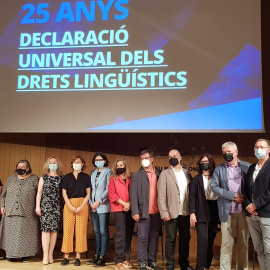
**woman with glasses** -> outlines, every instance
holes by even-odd
[[[196,269],[199,270],[209,269],[212,261],[213,255],[213,246],[216,235],[217,230],[217,226],[219,223],[219,219],[217,201],[217,196],[214,195],[211,189],[211,184],[212,174],[215,168],[215,162],[210,154],[207,153],[199,157],[198,164],[198,170],[199,174],[194,177],[190,184],[189,195],[189,203],[190,219],[190,223],[192,227],[196,226],[197,236],[197,265]]]
[[[94,230],[95,236],[95,255],[93,259],[87,262],[87,264],[93,264],[99,266],[105,266],[105,260],[109,238],[109,219],[111,210],[109,198],[108,194],[108,190],[109,180],[112,173],[111,169],[107,168],[109,164],[108,159],[104,153],[99,152],[94,155],[92,159],[92,164],[97,168],[91,172],[91,186],[92,190],[91,195],[89,202],[90,204],[91,218]]]

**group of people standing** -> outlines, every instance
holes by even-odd
[[[24,261],[38,252],[40,237],[40,227],[42,232],[43,264],[53,263],[53,252],[57,238],[57,233],[61,228],[63,219],[63,233],[62,252],[64,253],[63,266],[70,264],[69,255],[73,250],[74,233],[75,237],[76,266],[81,265],[81,253],[87,252],[87,227],[89,208],[95,235],[95,253],[92,259],[85,263],[100,266],[105,266],[109,236],[109,221],[111,213],[115,222],[114,246],[115,250],[115,268],[120,270],[134,267],[126,257],[130,249],[135,221],[137,225],[137,255],[140,270],[152,269],[159,270],[157,263],[158,239],[164,223],[166,234],[166,269],[175,269],[176,239],[179,232],[179,241],[178,262],[181,270],[192,270],[189,261],[190,226],[196,227],[197,237],[197,270],[209,269],[213,258],[213,247],[218,225],[221,224],[222,239],[220,261],[220,269],[225,270],[231,269],[233,244],[237,243],[236,260],[238,269],[248,270],[248,240],[251,235],[261,269],[270,269],[270,162],[269,158],[270,142],[265,139],[260,139],[255,142],[254,153],[258,160],[254,165],[238,159],[238,150],[235,143],[227,142],[222,145],[222,152],[225,162],[216,167],[213,157],[208,153],[201,155],[198,161],[198,174],[193,178],[189,172],[181,166],[182,155],[175,148],[168,153],[169,167],[161,172],[154,164],[154,152],[147,148],[140,153],[141,169],[131,174],[126,159],[118,157],[109,170],[109,161],[104,153],[96,153],[91,161],[95,167],[90,176],[83,172],[86,167],[86,162],[82,156],[75,156],[71,162],[72,172],[63,176],[61,163],[56,157],[50,157],[44,164],[44,174],[40,179],[32,173],[31,166],[27,160],[20,160],[16,166],[16,173],[7,179],[1,198],[0,248],[4,249],[9,260],[20,258]]]

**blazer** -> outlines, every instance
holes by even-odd
[[[172,168],[168,168],[161,173],[160,178],[158,182],[158,205],[160,213],[162,219],[169,216],[172,220],[179,216],[180,208],[180,192],[176,177],[174,173]],[[188,207],[189,193],[188,191],[184,200],[184,209],[183,207],[184,214],[189,215]],[[182,169],[186,177],[188,184],[192,181],[192,177],[189,171],[183,168]]]
[[[202,174],[197,174],[193,179],[190,184],[189,195],[189,212],[191,213],[195,213],[196,215],[197,222],[210,222],[210,218],[208,209],[207,200],[206,201],[204,186]]]
[[[270,217],[270,157],[264,164],[260,170],[253,184],[253,174],[257,163],[252,164],[249,169],[245,178],[244,191],[244,195],[245,207],[252,203],[253,201],[257,209],[258,217]],[[247,211],[246,212],[247,215],[251,215]]]
[[[231,204],[234,199],[235,192],[229,190],[227,175],[227,169],[226,162],[225,162],[216,167],[213,173],[211,184],[211,188],[214,194],[218,196],[218,208],[220,220],[222,222],[227,222],[230,211]],[[246,177],[247,172],[250,165],[250,163],[244,161],[240,161],[240,165],[243,175],[243,177]],[[242,187],[242,192],[243,194],[243,190],[244,182],[243,180]],[[244,208],[244,203],[243,205],[243,210]]]
[[[135,214],[139,214],[141,218],[149,218],[149,180],[146,172],[144,168],[142,168],[138,171],[134,172],[131,179],[130,190],[129,189],[130,194],[131,214],[133,217]],[[155,168],[155,173],[158,181],[159,177],[161,171],[157,168]]]
[[[130,180],[132,179],[128,178],[126,180],[126,184],[125,181],[121,178],[123,177],[118,176],[115,178],[112,176],[111,176],[108,188],[110,204],[111,204],[111,211],[113,212],[117,212],[124,211],[124,206],[116,202],[119,199],[123,200],[125,202],[130,202],[129,190],[130,186]]]
[[[98,179],[96,183],[95,181],[96,177],[98,170],[98,169],[93,170],[91,173],[91,195],[89,201],[90,204],[99,201],[100,203],[96,210],[97,213],[106,213],[111,212],[110,201],[109,202],[108,190],[109,180],[112,173],[111,169],[104,167],[100,174]],[[96,211],[90,208],[91,210],[89,211],[94,212]]]

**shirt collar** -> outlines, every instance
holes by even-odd
[[[180,170],[179,171],[177,170],[172,166],[171,167],[174,172],[180,172],[182,170],[182,166],[180,164]]]

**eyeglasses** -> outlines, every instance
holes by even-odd
[[[253,150],[261,149],[265,149],[270,147],[268,146],[258,146],[253,148],[255,149]]]

